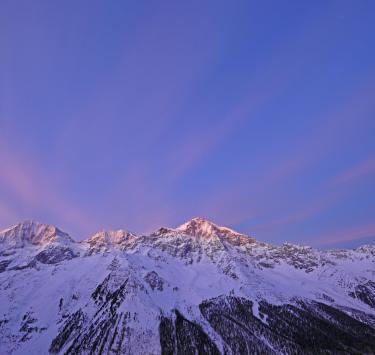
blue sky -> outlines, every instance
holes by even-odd
[[[138,233],[147,233],[162,225],[175,226],[195,216],[201,216],[272,243],[290,242],[305,243],[320,247],[352,246],[375,241],[375,35],[375,2],[366,0],[338,1],[136,1],[63,1],[2,1],[0,7],[0,229],[24,219],[33,219],[58,225],[80,240],[100,228],[125,228]]]

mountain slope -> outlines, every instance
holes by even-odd
[[[81,243],[76,242],[67,234],[54,227],[31,222],[24,222],[0,233],[0,354],[7,354],[224,354],[375,353],[375,246],[365,246],[354,250],[320,251],[307,247],[288,244],[273,246],[200,218],[196,218],[175,229],[161,228],[148,236],[138,236],[126,231],[101,231]]]

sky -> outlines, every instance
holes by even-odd
[[[0,230],[27,218],[56,225],[80,241],[100,229],[126,229],[140,234],[149,233],[161,226],[174,227],[198,215],[270,243],[290,242],[323,248],[356,246],[375,242],[375,4],[373,0],[259,1],[30,1],[2,0],[0,6]]]

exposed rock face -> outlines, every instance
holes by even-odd
[[[152,290],[156,290],[163,291],[164,282],[163,281],[155,271],[151,271],[145,275],[144,280],[148,283]]]
[[[63,246],[51,246],[47,248],[38,253],[35,257],[36,260],[41,263],[46,264],[55,264],[61,262],[65,260],[69,260],[71,259],[79,256],[79,253],[76,254],[71,248]]]
[[[366,283],[357,285],[355,286],[354,291],[350,292],[349,295],[354,298],[357,298],[368,305],[372,308],[375,308],[375,282],[370,280],[369,279]]]
[[[0,273],[4,272],[7,269],[8,265],[13,261],[11,260],[4,260],[0,261]]]
[[[56,337],[52,341],[49,350],[52,353],[58,353],[64,346],[67,342],[71,341],[75,333],[79,332],[82,328],[84,321],[84,316],[83,312],[79,309],[79,310],[71,314],[66,322]]]
[[[126,231],[101,231],[85,241],[77,243],[67,234],[55,227],[31,222],[25,222],[0,233],[0,354],[279,354],[373,354],[375,346],[375,247],[365,246],[352,250],[321,251],[308,247],[288,244],[272,246],[200,218],[196,218],[175,229],[161,228],[148,236],[138,236]]]

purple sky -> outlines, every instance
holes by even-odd
[[[0,229],[22,220],[31,219],[58,225],[79,240],[101,228],[124,228],[139,233],[147,233],[160,226],[175,226],[198,215],[271,243],[292,242],[324,247],[351,246],[375,242],[375,4],[372,0],[277,1],[101,1],[5,1],[0,6]]]

